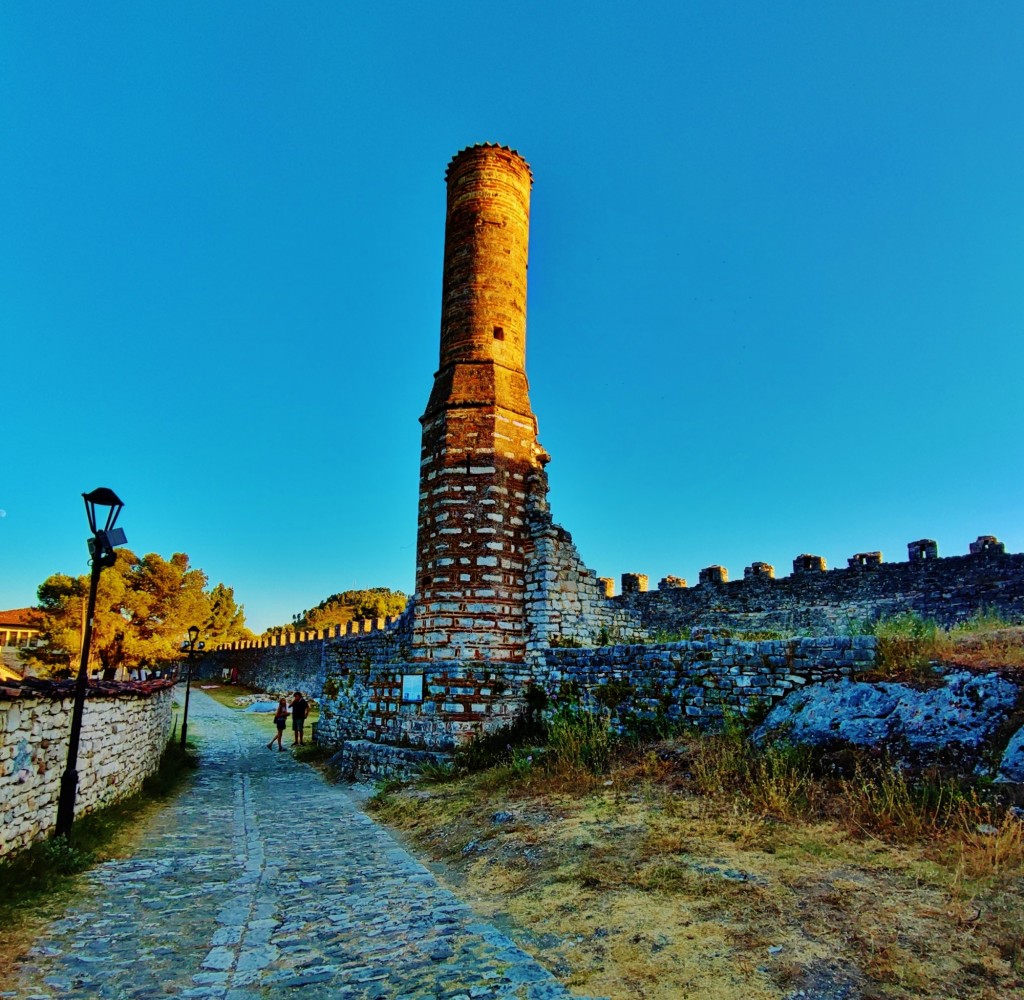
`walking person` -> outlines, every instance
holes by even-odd
[[[266,746],[269,750],[276,740],[278,747],[278,751],[283,753],[283,734],[288,718],[289,712],[286,697],[281,697],[279,701],[274,717],[274,721],[276,728],[276,734]]]
[[[303,731],[304,723],[309,711],[308,703],[304,698],[301,691],[296,691],[293,698],[291,708],[292,713],[293,745],[304,745],[304,733]]]

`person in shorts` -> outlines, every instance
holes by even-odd
[[[276,734],[272,740],[266,745],[269,750],[277,741],[279,752],[283,751],[283,734],[288,718],[289,712],[286,698],[282,697],[279,701],[274,717],[274,721],[276,728]]]
[[[291,706],[293,735],[293,745],[304,745],[304,723],[309,711],[308,703],[304,698],[301,691],[296,691],[293,698]]]

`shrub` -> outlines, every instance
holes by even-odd
[[[548,724],[548,748],[552,762],[567,768],[587,771],[594,774],[606,774],[610,761],[612,739],[608,712],[592,713],[576,700],[559,705]]]
[[[992,607],[981,606],[968,620],[956,624],[951,631],[958,633],[995,630],[1013,627],[1014,623],[1008,620]]]
[[[454,754],[453,763],[456,771],[474,773],[496,765],[509,763],[515,747],[531,746],[544,743],[546,736],[546,727],[538,712],[521,715],[511,725],[491,733],[479,734],[469,743],[457,748]]]
[[[672,630],[660,628],[654,631],[645,641],[645,642],[659,645],[678,642],[689,641],[692,637],[692,628],[683,628]]]
[[[453,780],[457,774],[454,764],[450,762],[438,762],[426,761],[420,765],[417,773],[420,781],[425,784],[442,784]]]
[[[930,672],[930,662],[941,655],[943,634],[934,620],[923,618],[915,612],[907,612],[879,620],[869,626],[869,630],[878,640],[877,666],[876,673],[887,678],[923,679]]]
[[[626,679],[611,679],[605,683],[595,686],[592,692],[593,698],[601,708],[614,709],[634,695],[633,685]]]

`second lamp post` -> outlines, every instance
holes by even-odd
[[[195,652],[197,648],[201,651],[205,647],[205,642],[196,642],[201,631],[197,626],[193,625],[188,628],[188,638],[183,644],[183,649],[188,649],[186,690],[180,741],[180,747],[184,750],[186,746],[188,713],[191,677]]]

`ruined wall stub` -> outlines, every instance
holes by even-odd
[[[527,264],[531,170],[521,155],[505,147],[484,144],[461,150],[448,165],[440,362],[426,410],[421,418],[422,434],[413,657],[417,661],[446,660],[521,661],[526,641],[524,565],[531,540],[525,523],[528,489],[546,492],[545,464],[548,457],[537,441],[537,422],[530,405],[525,367]]]

